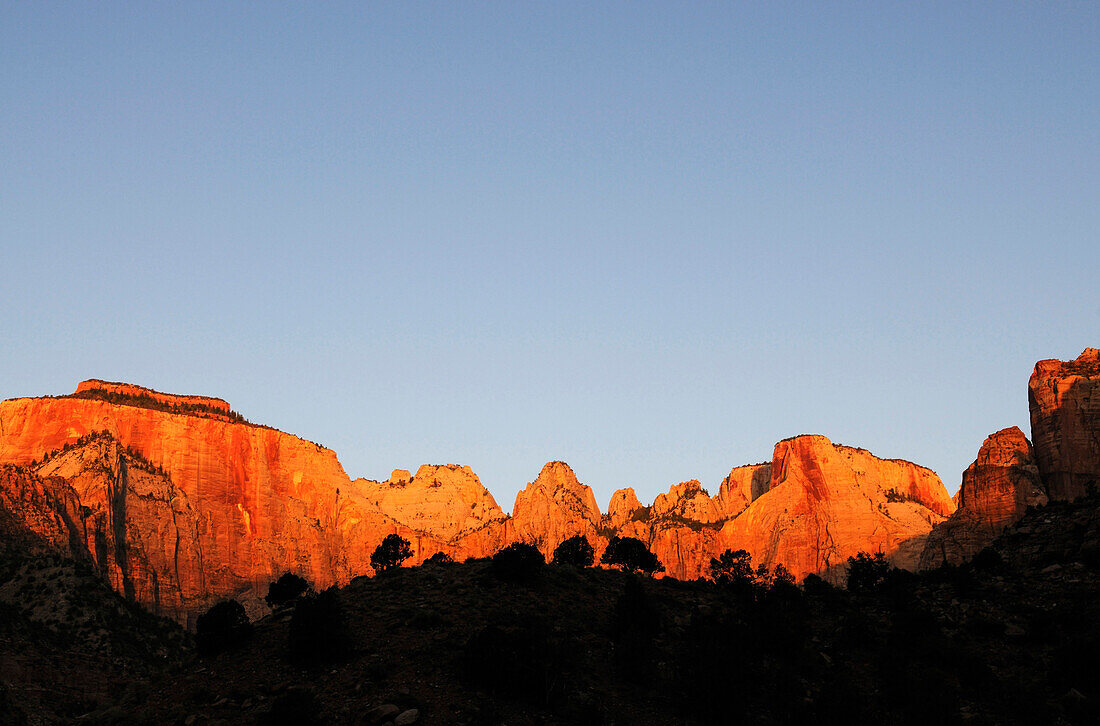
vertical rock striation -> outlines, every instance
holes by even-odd
[[[1029,400],[1033,442],[1039,473],[1050,499],[1073,499],[1085,493],[1090,485],[1100,486],[1100,349],[1086,348],[1075,361],[1043,360],[1037,363],[1029,381]]]

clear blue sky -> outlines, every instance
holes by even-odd
[[[82,378],[98,377],[226,398],[246,416],[330,446],[352,476],[380,477],[424,463],[469,463],[505,509],[546,460],[566,459],[605,507],[613,489],[633,485],[646,501],[678,481],[697,478],[712,492],[733,465],[770,459],[774,441],[808,431],[931,466],[953,491],[987,433],[1015,424],[1029,431],[1026,383],[1034,362],[1100,345],[1100,9],[1098,3],[453,3],[24,3],[0,5],[0,397],[70,392]]]

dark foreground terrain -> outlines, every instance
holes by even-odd
[[[1100,499],[1092,497],[1035,509],[968,565],[923,573],[875,572],[849,593],[811,577],[803,586],[656,580],[604,569],[493,563],[429,564],[358,579],[342,590],[289,602],[248,628],[222,632],[201,644],[214,655],[198,655],[193,636],[122,601],[87,568],[8,540],[0,569],[0,722],[7,724],[70,722],[198,724],[229,723],[657,724],[681,723],[1086,724],[1100,721]]]

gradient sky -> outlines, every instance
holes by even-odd
[[[644,502],[681,480],[697,478],[713,493],[733,465],[768,460],[778,439],[811,432],[932,467],[953,493],[986,435],[1011,424],[1029,431],[1027,381],[1036,359],[1071,357],[1100,342],[1100,11],[1098,3],[419,3],[8,3],[0,7],[0,398],[71,392],[80,379],[97,377],[225,398],[243,415],[334,448],[350,475],[377,478],[424,463],[468,463],[506,509],[547,460],[567,460],[605,508],[613,489],[633,485]]]

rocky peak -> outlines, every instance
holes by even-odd
[[[572,469],[564,462],[554,461],[545,464],[537,478],[518,493],[514,504],[512,517],[516,538],[523,541],[538,543],[545,554],[551,554],[556,545],[575,534],[584,534],[593,540],[601,521],[601,514],[591,488],[579,482]]]
[[[1017,425],[993,433],[986,438],[968,472],[984,466],[1005,467],[1020,467],[1035,468],[1035,463],[1031,443]],[[964,486],[959,490],[963,492],[962,502],[966,504],[966,474],[964,474]]]
[[[689,480],[672,486],[668,493],[657,495],[651,510],[651,518],[671,517],[686,519],[702,523],[711,523],[716,521],[720,518],[718,509],[698,480]]]
[[[608,525],[614,529],[619,529],[632,519],[634,513],[643,508],[642,507],[633,488],[623,488],[614,492],[609,503],[607,518]]]
[[[362,495],[379,510],[403,525],[446,542],[465,532],[477,529],[491,522],[504,520],[505,516],[493,497],[469,466],[449,465],[421,465],[413,477],[407,470],[396,469],[385,483],[356,479],[356,493]]]
[[[897,566],[914,567],[933,524],[941,520],[940,510],[954,511],[954,506],[940,480],[932,471],[907,462],[881,459],[864,450],[835,445],[822,435],[803,435],[780,441],[774,449],[769,489],[754,500],[745,511],[723,525],[717,549],[747,549],[757,565],[782,563],[798,577],[814,572],[840,579],[847,558],[859,551],[884,552]]]

